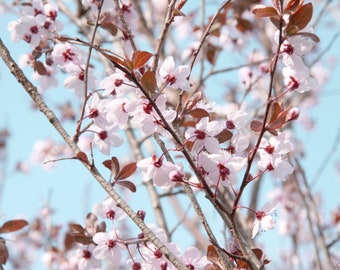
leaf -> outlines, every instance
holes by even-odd
[[[73,235],[75,243],[76,242],[84,245],[88,245],[92,243],[93,243],[92,237],[83,235]]]
[[[278,17],[279,15],[277,10],[273,7],[261,5],[257,5],[253,7],[251,11],[253,11],[252,12],[256,18],[269,17]]]
[[[252,31],[253,29],[253,25],[249,20],[241,18],[237,18],[237,23],[236,27],[239,32],[244,33],[248,31]]]
[[[301,0],[290,0],[287,4],[286,9],[285,7],[284,13],[292,13],[296,12],[297,8],[300,6],[301,2]]]
[[[100,53],[108,59],[115,64],[122,65],[120,66],[125,66],[125,64],[124,60],[121,59],[113,55],[107,53],[103,51],[99,51]]]
[[[134,162],[129,164],[128,164],[121,169],[123,170],[119,171],[119,172],[114,179],[117,181],[120,180],[125,179],[132,175],[136,171],[137,165],[136,167],[136,162]]]
[[[4,223],[0,228],[0,234],[5,233],[13,232],[19,230],[28,225],[28,222],[25,220],[19,219],[17,220],[11,220]]]
[[[89,164],[89,161],[87,156],[86,153],[85,153],[81,151],[77,153],[77,157],[80,161],[84,163]]]
[[[97,229],[98,219],[96,215],[92,213],[88,213],[85,220],[85,230],[88,235],[93,235],[97,232],[96,227]]]
[[[188,114],[192,116],[192,117],[199,118],[209,117],[210,116],[208,112],[205,110],[201,108],[198,108],[194,109],[188,112]]]
[[[0,238],[0,267],[2,263],[2,265],[5,265],[8,259],[9,255],[7,247],[4,239],[2,238]]]
[[[252,131],[256,132],[260,132],[262,130],[263,122],[258,120],[252,120],[250,124],[250,127]]]
[[[300,30],[304,29],[308,24],[311,21],[313,13],[313,6],[311,2],[309,3],[304,5],[299,8],[295,13],[290,16],[289,21],[289,27],[294,26],[295,26]]]
[[[213,245],[209,245],[207,249],[207,259],[215,265],[219,267],[218,269],[223,269],[223,266],[220,261],[220,258],[214,246]]]
[[[73,234],[69,232],[65,234],[63,243],[64,245],[64,250],[67,251],[72,249],[75,241],[74,238]]]
[[[118,159],[116,157],[112,157],[111,160],[107,160],[103,161],[103,165],[110,170],[111,173],[113,177],[117,177],[116,176],[120,170],[120,167]]]
[[[47,71],[45,65],[40,61],[35,61],[34,64],[34,72],[35,70],[38,74],[43,76],[47,74]]]
[[[132,192],[136,192],[137,189],[136,188],[135,184],[130,181],[116,181],[118,182],[114,182],[114,183],[127,188]]]
[[[218,140],[220,144],[225,142],[231,139],[233,135],[234,134],[230,131],[226,129],[223,129],[219,134],[215,136]]]
[[[79,233],[84,234],[85,232],[85,230],[80,224],[70,223],[69,226],[71,229]]]
[[[154,55],[146,51],[140,51],[136,50],[138,51],[134,51],[132,57],[132,65],[133,69],[137,69],[145,65],[149,59]]]
[[[269,121],[267,122],[271,122],[275,120],[281,112],[281,106],[276,102],[272,103],[272,104],[270,108],[269,117]]]
[[[141,79],[141,83],[143,87],[146,90],[150,93],[154,93],[157,88],[157,83],[155,73],[151,71],[146,71],[143,75]]]

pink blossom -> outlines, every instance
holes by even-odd
[[[254,238],[260,229],[263,231],[271,230],[275,227],[275,223],[273,219],[273,215],[275,214],[274,210],[275,211],[279,203],[275,201],[274,202],[270,202],[265,204],[261,209],[255,212],[256,218],[254,222],[252,233],[252,238]]]
[[[111,147],[117,147],[123,144],[123,138],[117,132],[117,126],[111,125],[104,128],[98,127],[100,126],[92,125],[91,130],[95,132],[94,140],[93,142],[98,146],[100,151],[104,154],[109,155]]]
[[[84,98],[85,72],[85,65],[77,66],[79,65],[71,65],[68,71],[71,75],[64,80],[64,85],[65,87],[73,90],[78,97],[83,98]],[[87,77],[87,89],[88,89],[92,90],[96,88],[96,79],[94,75],[93,74],[93,69],[89,67]]]
[[[54,46],[53,50],[51,55],[55,63],[59,65],[60,67],[66,69],[68,72],[68,70],[72,70],[74,69],[73,65],[82,65],[82,56],[81,52],[79,52],[77,48],[72,45],[68,43],[63,44],[59,43]]]
[[[201,252],[195,247],[188,247],[182,256],[182,260],[185,265],[190,269],[197,269],[202,268],[208,264],[209,262],[206,256],[202,256]]]
[[[132,82],[128,81],[126,77],[121,73],[120,72],[116,72],[107,77],[105,77],[99,84],[100,88],[104,89],[103,95],[105,96],[122,97],[126,94],[130,92],[135,89],[131,86]]]
[[[126,250],[126,246],[119,242],[120,237],[120,232],[117,230],[112,230],[107,233],[101,232],[96,233],[93,237],[93,241],[97,244],[93,251],[93,255],[95,259],[102,260],[106,260],[113,265],[117,265],[120,264],[121,260],[121,252],[125,250]]]
[[[93,212],[100,217],[104,218],[105,219],[120,221],[126,218],[126,213],[120,208],[117,205],[111,197],[107,197],[102,203],[98,204],[94,204],[93,208]]]
[[[78,269],[81,270],[98,270],[102,269],[101,266],[101,260],[96,259],[93,255],[93,251],[95,247],[95,246],[91,244],[85,248],[80,248],[76,250],[76,253],[79,259],[78,265]]]
[[[188,128],[185,133],[185,136],[188,141],[193,141],[194,143],[192,150],[193,153],[197,153],[203,149],[203,146],[209,153],[217,153],[219,150],[219,142],[214,136],[218,134],[222,131],[223,127],[219,122],[213,121],[209,122],[209,120],[206,116],[197,123],[195,128],[191,127]]]
[[[159,74],[164,83],[174,89],[178,89],[186,90],[186,91],[190,90],[190,84],[187,78],[189,76],[190,72],[190,67],[186,65],[182,65],[175,67],[175,62],[173,57],[169,55],[164,61],[159,70]]]
[[[144,181],[148,181],[151,179],[153,179],[154,186],[158,186],[164,189],[166,189],[170,187],[174,184],[171,180],[169,176],[169,173],[173,171],[177,171],[178,167],[174,164],[170,162],[163,160],[163,157],[159,158],[157,158],[154,154],[152,157],[144,159],[138,162],[137,163],[137,167],[141,168],[142,172],[142,177]]]

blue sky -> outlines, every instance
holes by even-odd
[[[29,159],[33,145],[36,140],[51,137],[59,139],[58,134],[40,112],[31,110],[32,104],[29,97],[0,60],[0,90],[2,103],[0,107],[0,129],[5,128],[9,129],[11,134],[8,144],[8,161],[6,165],[6,179],[4,192],[0,198],[0,224],[7,220],[23,216],[29,220],[38,213],[43,205],[50,204],[55,211],[54,222],[61,222],[74,221],[81,224],[87,212],[91,210],[94,202],[99,202],[104,198],[105,194],[84,168],[76,161],[59,161],[56,169],[52,171],[46,171],[37,166],[33,167],[30,173],[26,175],[15,172],[14,168],[17,161]],[[323,93],[317,106],[310,111],[316,122],[315,128],[309,132],[301,128],[297,128],[299,136],[301,137],[306,148],[306,155],[302,162],[308,179],[314,178],[325,157],[331,150],[340,127],[339,117],[340,113],[340,97],[338,76],[340,75],[339,58],[339,53],[337,49],[340,45],[340,40],[337,40],[333,46],[329,55],[334,55],[337,62],[332,71],[329,83],[322,89]],[[340,149],[334,149],[336,151],[322,172],[313,190],[323,194],[324,209],[328,210],[340,205],[340,199],[339,195],[340,185],[339,175],[334,166],[335,162],[340,162]],[[28,47],[22,42],[16,44],[11,41],[5,26],[15,17],[0,16],[0,36],[13,53],[15,60]],[[322,40],[321,47],[325,47],[332,36],[333,30],[326,30],[318,34]],[[52,90],[51,95],[61,95],[67,91],[61,86]],[[273,231],[259,236],[261,240],[269,240],[277,232]],[[145,200],[141,198],[134,203],[140,207]],[[269,180],[267,189],[271,187]],[[275,256],[275,247],[272,252]]]

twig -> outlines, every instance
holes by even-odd
[[[159,37],[157,43],[154,54],[152,66],[151,70],[154,72],[156,72],[160,56],[160,52],[164,45],[165,38],[171,24],[173,20],[173,12],[175,7],[176,1],[177,0],[172,0],[168,6],[167,15],[166,14],[165,22],[162,29]]]

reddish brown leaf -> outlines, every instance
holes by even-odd
[[[253,29],[253,25],[249,20],[241,18],[237,18],[237,23],[236,27],[239,32],[244,33],[248,31],[252,31]]]
[[[87,234],[89,235],[93,235],[97,232],[96,227],[97,229],[98,219],[96,215],[92,213],[88,213],[85,220],[85,229]]]
[[[71,250],[74,244],[75,240],[74,239],[74,235],[73,237],[72,233],[69,233],[69,232],[65,234],[64,241],[64,247],[65,251]]]
[[[289,23],[289,27],[294,26],[295,26],[300,30],[304,29],[308,24],[312,18],[313,12],[313,6],[311,2],[310,3],[303,5],[292,15],[290,16]]]
[[[204,269],[205,270],[220,270],[222,269],[217,266],[213,264],[208,264],[210,265],[206,265]]]
[[[84,234],[85,232],[85,230],[80,224],[70,223],[69,226],[71,229],[72,230],[73,230],[79,233]]]
[[[93,243],[92,238],[93,237],[82,235],[73,235],[75,243],[76,242],[84,245],[88,245],[92,243]]]
[[[104,29],[109,32],[112,36],[116,36],[118,29],[116,25],[114,24],[113,23],[112,18],[108,12],[105,12],[101,14],[98,26]]]
[[[260,132],[262,130],[263,122],[258,120],[252,120],[250,124],[250,127],[252,131],[256,132]]]
[[[119,172],[114,179],[117,181],[120,180],[125,179],[132,175],[136,171],[137,165],[136,167],[136,162],[134,162],[129,164],[128,164],[121,169],[123,170],[119,171]]]
[[[5,233],[13,232],[19,230],[28,225],[28,222],[25,220],[19,219],[17,220],[11,220],[4,223],[0,228],[0,234]]]
[[[107,160],[103,161],[103,165],[110,170],[113,177],[115,177],[118,173],[120,169],[120,167],[118,159],[116,157],[112,157],[111,160]]]
[[[270,108],[268,120],[269,118],[269,121],[267,122],[271,122],[275,120],[281,112],[281,106],[276,102],[272,103],[272,104]]]
[[[215,136],[218,140],[220,144],[225,142],[231,139],[233,135],[234,134],[230,131],[226,129],[222,130],[217,136]]]
[[[219,47],[215,46],[210,43],[208,43],[206,50],[206,54],[208,62],[213,65],[215,64],[217,55],[218,55],[218,52],[222,49]]]
[[[89,164],[89,161],[87,156],[86,153],[85,153],[81,151],[77,153],[77,157],[80,161],[84,163]]]
[[[116,181],[118,182],[114,182],[114,183],[129,189],[132,192],[136,192],[137,189],[136,188],[135,184],[130,181]]]
[[[155,73],[151,71],[146,71],[143,75],[141,79],[141,83],[143,87],[146,90],[150,93],[154,93],[157,88],[157,83]]]
[[[107,53],[103,51],[100,51],[100,53],[108,59],[115,64],[122,65],[120,66],[125,66],[125,63],[123,59],[122,61],[122,59],[115,56]]]
[[[275,17],[279,16],[279,15],[276,9],[273,7],[261,5],[257,5],[252,8],[252,12],[255,16],[256,18],[267,17]]]
[[[34,64],[34,72],[35,70],[38,74],[43,76],[47,74],[47,71],[45,65],[40,61],[35,61]]]
[[[290,0],[287,4],[286,9],[285,7],[284,13],[294,13],[303,1],[299,0]]]
[[[223,269],[223,266],[220,261],[221,260],[214,246],[213,245],[209,245],[207,249],[207,255],[206,255],[208,260],[214,264],[214,266],[219,267],[216,269]]]
[[[132,57],[132,63],[133,69],[137,69],[145,65],[149,59],[154,55],[146,51],[140,51],[136,50],[138,51],[134,51]]]
[[[199,108],[195,108],[197,109],[194,109],[188,112],[188,114],[192,116],[192,117],[199,118],[209,117],[210,116],[208,112],[206,110]]]
[[[0,265],[5,265],[9,256],[8,250],[4,239],[2,238],[0,238]]]

